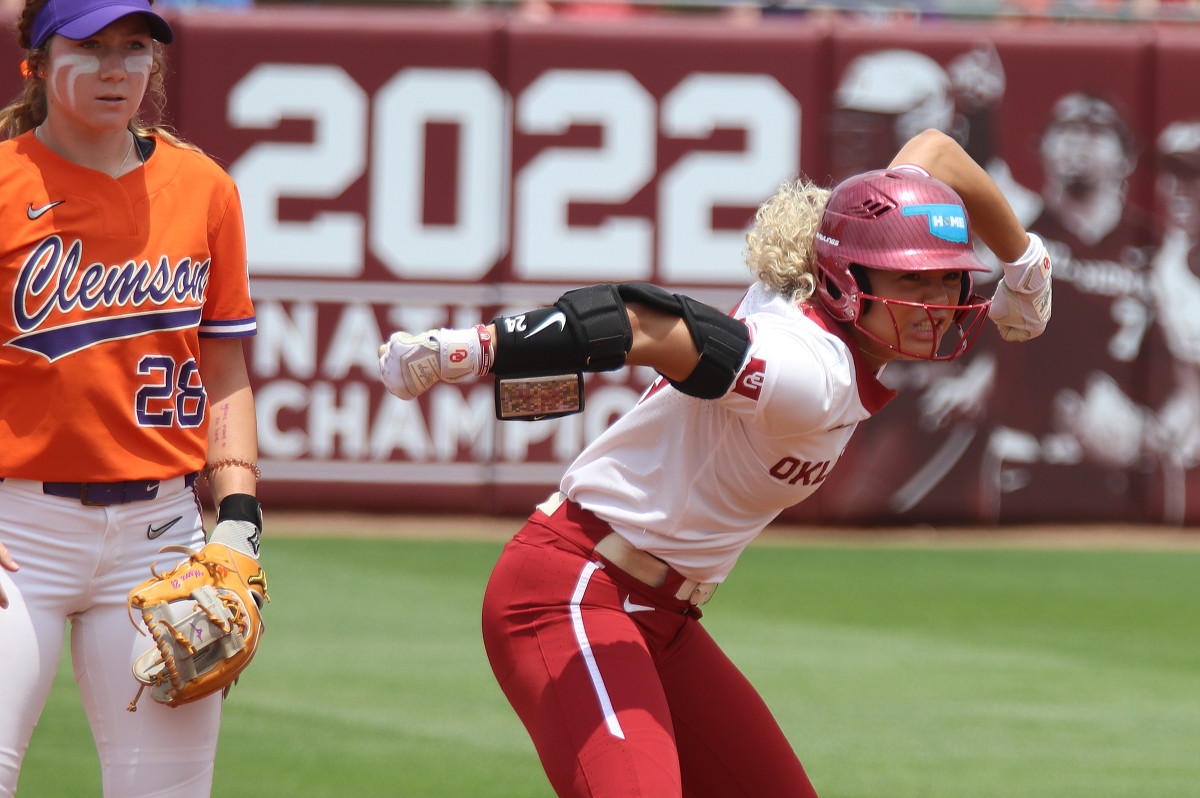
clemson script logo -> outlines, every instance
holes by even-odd
[[[67,244],[60,236],[50,235],[32,249],[17,272],[11,306],[13,317],[20,334],[3,344],[41,355],[51,362],[99,343],[163,331],[187,329],[199,325],[209,277],[210,259],[196,261],[185,257],[174,263],[164,253],[155,264],[148,260],[111,264],[85,261],[81,239]]]

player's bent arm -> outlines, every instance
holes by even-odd
[[[908,140],[892,160],[891,165],[914,164],[923,168],[933,177],[948,185],[962,198],[967,210],[973,232],[1001,261],[1012,262],[1019,258],[1026,249],[1028,241],[1026,232],[1000,189],[983,168],[953,139],[940,131],[929,129]]]
[[[969,156],[956,141],[940,131],[926,130],[905,144],[892,161],[892,166],[908,163],[922,167],[933,177],[947,184],[962,198],[970,219],[971,230],[1002,262],[1004,277],[997,287],[988,313],[1004,338],[1011,341],[1024,341],[1038,336],[1046,329],[1051,313],[1051,269],[1050,260],[1040,238],[1026,232],[1001,190],[984,169]]]
[[[380,349],[380,377],[390,392],[403,399],[414,399],[438,381],[453,382],[490,373],[511,380],[614,370],[626,365],[647,365],[657,370],[682,392],[700,398],[715,398],[724,394],[732,383],[749,347],[749,333],[744,323],[692,299],[649,284],[635,283],[599,284],[566,292],[553,306],[501,317],[469,330],[438,329],[415,335],[398,331]]]
[[[208,397],[210,415],[207,463],[205,472],[217,509],[217,524],[210,537],[210,543],[221,543],[254,558],[258,558],[262,521],[261,507],[255,497],[258,474],[257,430],[254,402],[240,339],[205,339],[200,340],[201,370]]]

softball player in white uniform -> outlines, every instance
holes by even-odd
[[[866,173],[825,192],[804,181],[786,185],[760,209],[748,241],[748,262],[757,279],[730,318],[641,283],[569,291],[553,308],[498,319],[489,327],[395,334],[381,350],[381,376],[392,393],[410,400],[438,379],[453,381],[490,372],[505,378],[614,367],[623,363],[654,366],[662,375],[636,406],[583,451],[550,497],[504,549],[484,595],[483,636],[493,673],[528,730],[557,795],[617,798],[781,798],[816,794],[794,751],[757,693],[702,628],[700,607],[729,574],[742,550],[780,511],[815,492],[840,456],[855,428],[894,395],[877,380],[880,370],[893,358],[950,359],[968,350],[990,312],[1005,338],[1021,340],[1039,334],[1049,318],[1049,262],[1037,238],[1027,235],[993,181],[950,138],[929,130],[904,146],[890,170]],[[986,268],[974,256],[968,234],[969,226],[1007,266],[993,301],[972,294],[970,272]]]

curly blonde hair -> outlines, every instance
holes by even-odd
[[[780,184],[776,193],[758,208],[752,229],[746,234],[747,248],[744,254],[746,264],[757,280],[779,294],[797,302],[808,300],[815,291],[815,279],[811,272],[814,249],[814,237],[819,229],[823,212],[830,192],[803,178]]]

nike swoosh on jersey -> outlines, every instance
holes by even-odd
[[[172,527],[182,519],[182,515],[156,528],[153,524],[148,524],[147,535],[148,539],[156,539]]]
[[[631,601],[631,598],[628,594],[623,601],[623,608],[626,613],[629,614],[637,612],[654,611],[656,608],[652,606],[635,603]]]
[[[566,318],[563,312],[559,311],[552,314],[545,319],[536,327],[528,332],[524,337],[527,339],[537,334],[548,327],[552,324],[557,323],[561,332],[565,327]]]
[[[31,202],[27,209],[27,215],[29,220],[36,220],[51,209],[65,202],[60,200],[52,202],[38,208],[34,208]]]

